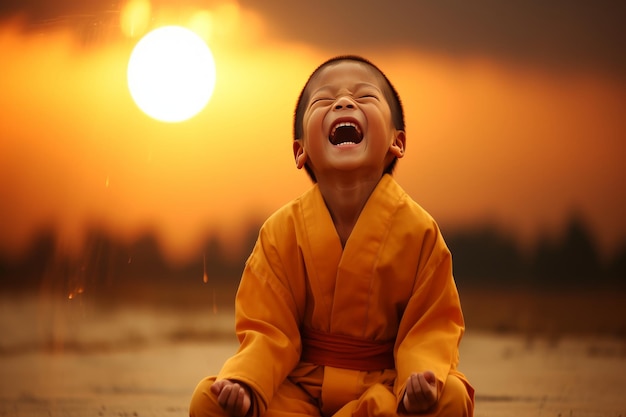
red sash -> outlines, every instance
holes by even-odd
[[[370,371],[396,368],[393,353],[395,341],[374,341],[361,339],[343,335],[337,335],[306,328],[301,330],[302,350],[301,361],[326,366],[355,370]]]

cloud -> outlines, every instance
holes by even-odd
[[[600,1],[596,2],[557,0],[546,2],[504,2],[497,0],[470,2],[462,0],[447,0],[432,2],[363,0],[300,2],[239,0],[240,6],[256,12],[264,19],[271,34],[276,37],[339,53],[408,48],[417,48],[427,53],[443,54],[455,56],[483,56],[493,59],[544,67],[556,70],[605,72],[620,77],[626,74],[626,30],[622,20],[626,13],[626,3],[615,1]],[[25,13],[33,21],[56,18],[64,15],[109,13],[117,7],[103,0],[84,2],[76,0],[63,0],[52,2],[44,0],[11,0],[1,3],[0,14]],[[195,0],[187,0],[185,6],[208,4]],[[154,7],[159,7],[163,0],[153,0]]]
[[[520,61],[562,69],[571,68],[608,70],[617,73],[626,69],[626,60],[623,53],[626,37],[623,21],[626,9],[625,2],[552,1],[548,2],[504,2],[496,0],[473,2],[450,0],[431,2],[396,1],[392,2],[353,0],[338,2],[285,2],[274,0],[260,2],[245,0],[246,7],[255,8],[264,15],[277,35],[330,49],[387,49],[395,47],[418,48],[427,52],[457,55],[482,55],[499,59]]]

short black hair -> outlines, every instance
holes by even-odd
[[[374,64],[370,61],[358,55],[341,55],[329,59],[317,67],[309,77],[298,97],[294,115],[293,136],[294,140],[300,139],[304,135],[303,121],[304,115],[309,97],[308,87],[312,80],[325,68],[336,63],[344,61],[350,61],[363,64],[371,68],[384,82],[383,94],[390,107],[392,119],[394,126],[397,130],[405,130],[404,112],[401,100],[397,91],[385,74]],[[393,160],[385,170],[385,173],[392,173],[398,158],[394,158]],[[308,165],[305,165],[305,169],[313,181],[316,182],[314,174]]]

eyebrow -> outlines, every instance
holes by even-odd
[[[360,88],[367,87],[372,87],[382,92],[383,92],[383,88],[382,90],[378,85],[367,82],[361,82],[354,85],[354,89],[357,90]],[[315,90],[310,92],[310,96],[314,96],[313,95],[326,90],[331,90],[331,88],[329,85],[325,85]]]

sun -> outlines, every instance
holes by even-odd
[[[127,80],[131,96],[140,109],[151,117],[164,122],[181,122],[194,116],[204,108],[210,99],[214,89],[216,74],[214,58],[208,46],[201,37],[192,31],[180,26],[165,26],[154,30],[145,35],[134,48],[130,56],[127,72]]]

